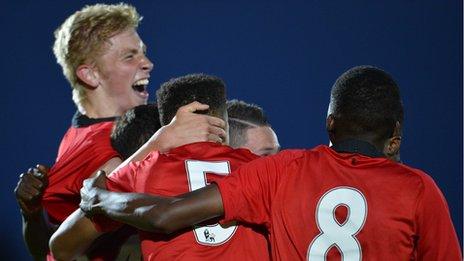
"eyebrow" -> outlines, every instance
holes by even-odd
[[[275,150],[274,148],[268,147],[261,150],[263,152],[271,152]],[[277,153],[278,152],[281,150],[281,146],[278,146],[276,149]]]
[[[134,48],[130,47],[128,48],[124,48],[121,52],[121,56],[124,56],[125,54],[130,53],[135,54],[139,52],[139,49],[138,48]],[[143,53],[146,53],[147,48],[145,44],[142,44],[142,49]]]
[[[129,53],[135,54],[139,51],[137,49],[131,48],[126,48],[122,50],[121,49],[120,55],[123,56]]]

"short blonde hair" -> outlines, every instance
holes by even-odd
[[[73,101],[80,110],[86,101],[86,96],[84,84],[76,75],[76,69],[82,64],[95,61],[94,58],[102,54],[104,50],[104,43],[113,36],[128,29],[136,29],[142,18],[133,6],[121,3],[116,5],[97,4],[89,6],[85,6],[82,10],[76,12],[67,19],[55,32],[55,40],[53,50],[57,63],[61,65],[64,74],[73,89]]]

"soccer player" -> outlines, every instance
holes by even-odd
[[[255,154],[260,156],[264,156],[276,154],[281,149],[276,135],[270,124],[268,123],[267,118],[262,108],[257,105],[248,103],[234,99],[227,102],[228,119],[229,129],[229,146],[236,148],[247,148]]]
[[[172,196],[201,188],[214,181],[222,178],[242,164],[258,158],[248,150],[242,149],[236,149],[211,142],[200,142],[177,147],[164,154],[156,151],[151,153],[142,161],[132,163],[114,172],[109,176],[108,183],[109,188],[116,191],[164,194],[168,196]],[[145,260],[173,260],[177,259],[190,260],[264,260],[268,259],[267,241],[264,235],[256,231],[253,227],[232,223],[221,226],[216,220],[169,235],[140,232],[142,252]],[[157,93],[160,118],[163,125],[169,123],[180,106],[195,100],[210,106],[206,114],[227,120],[225,89],[224,83],[219,78],[200,74],[195,74],[177,78],[163,84]],[[64,260],[71,259],[84,250],[89,243],[103,232],[114,230],[114,224],[105,219],[101,220],[97,217],[94,219],[95,225],[91,224],[89,220],[81,215],[79,209],[68,218],[52,237],[50,243],[53,254],[56,258]]]
[[[243,166],[227,177],[194,192],[174,198],[158,197],[142,194],[116,195],[120,208],[106,204],[116,199],[102,189],[104,176],[85,181],[81,193],[81,207],[88,215],[99,213],[120,221],[141,227],[145,230],[170,233],[208,219],[222,216],[222,222],[238,221],[264,225],[270,234],[272,260],[385,260],[462,260],[460,248],[444,197],[430,176],[419,170],[394,161],[400,149],[403,108],[398,87],[393,78],[381,69],[369,66],[359,66],[349,70],[339,77],[332,88],[326,126],[332,147],[321,145],[309,150],[287,150],[275,155],[258,159]]]
[[[101,168],[110,171],[121,162],[118,154],[112,149],[109,137],[114,119],[122,114],[128,109],[147,102],[148,96],[147,88],[153,64],[145,55],[146,48],[136,31],[141,18],[134,7],[125,4],[111,5],[98,4],[86,7],[70,16],[55,32],[54,54],[73,90],[73,100],[78,110],[60,145],[56,162],[48,174],[47,168],[39,166],[22,174],[15,191],[23,220],[23,233],[28,249],[36,260],[44,259],[48,251],[48,240],[55,226],[59,224],[78,207],[80,188],[84,179],[89,177]],[[197,109],[205,109],[204,105],[192,104],[181,109],[172,125],[166,127],[153,137],[152,149],[164,150],[197,140],[221,140],[220,135],[224,135],[224,130],[217,126],[226,126],[220,119],[191,113]],[[44,207],[46,214],[44,218]]]

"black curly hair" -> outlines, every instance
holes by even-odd
[[[203,113],[222,118],[226,110],[226,88],[224,83],[219,77],[202,74],[192,74],[172,79],[167,82],[163,83],[157,92],[157,100],[161,124],[165,125],[169,124],[179,108],[194,101],[209,105],[209,109]]]
[[[403,108],[398,85],[388,73],[378,68],[371,66],[357,66],[345,72],[337,79],[332,88],[329,108],[329,112],[336,120],[336,131],[338,136],[349,136],[354,137],[366,135],[372,136],[375,141],[381,141],[391,137],[397,122],[403,123]]]
[[[161,126],[159,119],[158,109],[155,104],[150,104],[148,105],[143,105],[137,106],[129,110],[114,123],[110,138],[112,147],[118,152],[123,159],[126,159],[139,149]]]

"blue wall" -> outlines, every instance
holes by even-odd
[[[145,17],[139,31],[149,49],[148,54],[155,64],[150,89],[152,96],[160,83],[174,76],[195,72],[204,72],[218,75],[226,81],[230,98],[237,98],[263,105],[284,147],[310,147],[327,141],[324,125],[330,88],[336,78],[345,70],[355,65],[370,64],[384,68],[394,76],[401,86],[406,115],[402,148],[402,158],[405,163],[424,170],[434,178],[447,198],[454,223],[462,243],[462,67],[462,1],[421,1],[417,0],[385,1],[376,4],[371,1],[297,1],[289,3],[262,1],[136,1],[132,2]],[[2,94],[0,100],[2,179],[1,199],[4,224],[1,237],[3,255],[21,260],[29,259],[22,241],[20,217],[13,194],[19,173],[38,162],[51,164],[56,156],[57,147],[75,109],[71,100],[70,89],[53,57],[51,50],[54,29],[70,14],[90,1],[26,1],[3,2],[0,20],[2,31],[0,69],[2,80]]]

